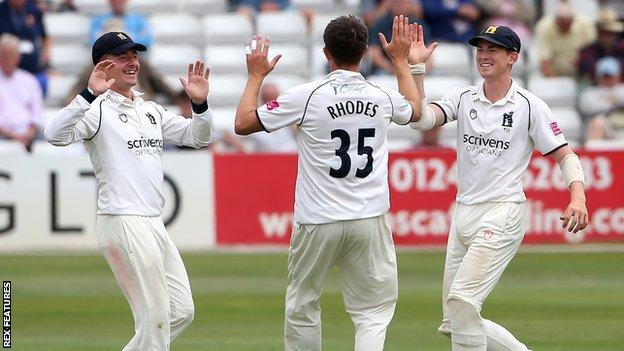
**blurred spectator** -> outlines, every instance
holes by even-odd
[[[417,22],[424,25],[425,31],[425,38],[428,37],[427,27],[422,20],[423,14],[423,9],[418,0],[386,0],[389,4],[389,10],[385,15],[378,19],[376,23],[370,28],[369,35],[369,50],[368,54],[371,62],[372,68],[370,73],[376,74],[381,73],[386,73],[393,74],[393,65],[383,50],[377,33],[382,33],[388,41],[391,40],[393,17],[402,14],[408,16],[411,22]]]
[[[585,117],[592,117],[588,124],[587,133],[587,139],[601,139],[611,136],[615,130],[622,130],[624,120],[622,120],[624,105],[624,85],[622,79],[622,67],[620,62],[616,59],[612,57],[605,57],[598,61],[596,69],[597,86],[589,87],[584,90],[581,95],[579,100],[579,109]]]
[[[533,21],[536,15],[536,8],[534,0],[475,0],[475,3],[479,6],[482,11],[484,22],[490,25],[501,25],[510,27],[515,31],[523,43],[532,38],[533,28]]]
[[[28,151],[37,133],[39,122],[42,116],[43,99],[39,83],[32,74],[17,67],[20,61],[19,38],[7,33],[0,35],[0,139],[7,139],[16,140],[23,144]]]
[[[46,32],[42,18],[43,14],[37,6],[24,0],[6,0],[0,3],[0,34],[5,33],[11,33],[18,37],[20,41],[19,50],[21,54],[21,59],[19,67],[35,75],[45,96],[47,91],[47,75],[46,71],[49,61],[51,49],[51,41]]]
[[[584,83],[595,83],[595,70],[597,62],[602,58],[609,56],[617,58],[624,65],[624,40],[620,36],[624,29],[624,23],[618,20],[617,15],[613,9],[605,8],[600,11],[596,23],[596,27],[598,32],[598,36],[596,40],[588,46],[581,50],[578,68],[578,75]]]
[[[73,0],[63,0],[57,4],[54,10],[57,12],[78,12],[78,9]]]
[[[297,153],[296,125],[290,127],[277,130],[270,133],[256,133],[245,137],[253,143],[253,151],[257,153]],[[280,93],[280,89],[276,84],[270,83],[265,83],[261,88],[259,97],[262,104],[278,103],[276,101]]]
[[[171,88],[168,84],[152,65],[149,60],[142,59],[138,76],[137,85],[133,88],[144,93],[143,99],[148,100],[160,100],[156,97],[160,95],[164,96],[166,104],[175,104],[177,97],[177,92]],[[69,92],[65,99],[67,104],[76,97],[76,95],[86,87],[93,68],[89,66],[81,73],[78,80]]]
[[[481,13],[479,9],[475,4],[473,0],[421,0],[424,12],[424,20],[428,24],[430,31],[430,41],[439,41],[467,43],[468,39],[476,34],[477,28],[477,23],[481,17]]]
[[[600,0],[598,1],[600,8],[610,8],[614,10],[620,20],[624,20],[624,1],[620,0]]]
[[[91,24],[91,30],[89,36],[89,40],[91,45],[102,35],[108,32],[115,31],[126,32],[135,42],[143,44],[149,48],[153,41],[150,27],[148,22],[144,16],[139,14],[133,14],[127,13],[127,6],[128,0],[109,0],[109,4],[111,9],[110,13],[99,15],[93,18]]]
[[[576,66],[579,60],[579,53],[582,48],[592,42],[596,37],[596,31],[592,23],[583,14],[576,13],[570,2],[561,1],[556,7],[554,15],[549,15],[545,16],[538,21],[535,31],[536,47],[542,74],[547,77],[562,76],[576,77]]]
[[[437,127],[426,131],[421,131],[421,138],[420,142],[414,145],[413,149],[425,149],[430,150],[437,149],[435,150],[446,149],[451,150],[453,149],[445,145],[440,142],[440,136],[441,128]]]
[[[381,18],[388,15],[390,11],[390,6],[391,0],[362,0],[360,4],[360,8],[361,16],[367,28],[372,28],[375,23]]]
[[[213,133],[213,141],[208,147],[208,149],[216,152],[224,151],[238,153],[246,153],[246,149],[245,146],[241,140],[241,138],[228,131],[215,131]],[[179,110],[179,114],[187,118],[192,118],[192,113],[191,100],[183,89],[176,96],[176,105]],[[188,150],[197,150],[194,148],[180,146],[179,149]],[[215,117],[219,119],[219,116]]]
[[[260,12],[277,12],[285,10],[289,8],[290,4],[289,0],[235,0],[234,3],[236,7],[236,11],[241,14],[243,14],[251,18],[255,17],[256,14]]]

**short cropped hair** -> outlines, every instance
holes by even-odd
[[[334,19],[329,23],[325,29],[323,36],[324,43],[332,58],[339,64],[358,64],[365,52],[368,41],[368,29],[359,19],[350,15],[348,16],[341,16]]]

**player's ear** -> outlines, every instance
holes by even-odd
[[[332,59],[331,55],[326,47],[323,47],[323,52],[327,60],[328,61],[332,61]]]
[[[509,63],[514,64],[518,61],[519,57],[519,53],[514,51],[511,51],[510,59]]]

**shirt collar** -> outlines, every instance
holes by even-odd
[[[486,103],[490,104],[494,106],[501,106],[507,104],[508,102],[515,103],[517,87],[516,81],[512,79],[512,83],[506,95],[500,100],[493,104],[490,101],[485,95],[484,90],[484,81],[475,87],[471,93],[473,101],[479,100]]]
[[[138,99],[142,100],[141,96],[145,94],[134,89],[131,90],[133,96],[132,100],[117,92],[113,90],[109,89],[108,91],[104,93],[104,98],[112,103],[117,107],[122,105],[132,106]]]
[[[354,78],[362,80],[364,80],[364,78],[361,73],[358,72],[345,70],[341,69],[338,69],[331,72],[325,77],[326,79],[337,78],[346,79],[350,78]]]

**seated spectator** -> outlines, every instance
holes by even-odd
[[[618,20],[617,15],[613,9],[605,8],[600,11],[596,22],[596,26],[598,33],[597,39],[589,45],[583,48],[580,53],[580,57],[578,67],[578,76],[582,81],[582,85],[595,84],[595,70],[597,62],[602,58],[609,56],[614,57],[624,64],[624,39],[620,36],[624,31],[624,23]]]
[[[253,152],[260,153],[297,153],[296,125],[293,126],[277,130],[270,133],[256,133],[246,137],[253,145]],[[277,104],[276,100],[280,93],[279,87],[275,84],[271,83],[265,83],[261,88],[259,97],[262,104]]]
[[[21,54],[21,59],[19,67],[35,75],[45,96],[47,89],[47,76],[46,69],[49,63],[51,48],[51,41],[46,32],[43,20],[43,14],[36,5],[26,0],[5,0],[0,3],[0,34],[5,33],[10,33],[18,37],[20,41],[19,49]]]
[[[475,3],[479,6],[482,11],[484,22],[490,25],[500,25],[509,27],[515,31],[523,43],[525,43],[532,38],[533,21],[536,15],[536,10],[535,1],[531,0],[475,0]]]
[[[28,151],[37,134],[39,122],[42,116],[42,110],[43,100],[40,86],[36,78],[30,73],[17,67],[20,61],[19,47],[20,43],[19,37],[6,33],[0,36],[0,139],[7,139],[19,141]]]
[[[467,43],[468,39],[475,35],[477,31],[477,23],[482,15],[479,9],[475,4],[473,0],[450,0],[446,1],[434,0],[421,0],[424,12],[424,20],[428,24],[430,31],[430,41],[454,42]]]
[[[54,9],[54,11],[59,12],[77,12],[79,11],[73,0],[62,0],[62,1],[58,3]]]
[[[429,150],[454,150],[446,145],[440,142],[440,136],[441,128],[437,127],[426,131],[421,131],[421,138],[420,142],[414,145],[412,149]]]
[[[536,45],[535,49],[539,57],[540,67],[542,74],[547,77],[564,76],[576,77],[576,65],[578,64],[580,49],[592,42],[596,37],[596,31],[590,20],[583,15],[575,11],[570,3],[562,1],[557,6],[554,15],[547,15],[540,19],[536,25],[535,34]]]
[[[138,76],[137,85],[133,88],[145,94],[143,97],[146,101],[153,100],[160,100],[157,98],[160,94],[167,100],[163,101],[166,104],[174,104],[176,101],[176,93],[156,70],[151,64],[149,60],[142,60]],[[86,87],[93,68],[89,66],[79,75],[79,79],[68,93],[65,99],[67,104],[76,97],[76,95]]]
[[[598,0],[598,1],[600,8],[610,8],[614,10],[620,20],[624,20],[624,1],[620,0]]]
[[[239,137],[228,131],[215,131],[213,133],[213,140],[208,147],[208,149],[214,152],[246,153],[247,151],[245,146],[240,137]],[[190,99],[184,90],[181,90],[176,96],[176,105],[179,111],[179,114],[187,118],[192,118],[192,108]],[[196,151],[198,149],[182,146],[177,149]]]
[[[375,23],[381,18],[385,16],[389,13],[391,0],[362,0],[360,3],[360,9],[361,17],[364,23],[368,28],[372,28]]]
[[[588,124],[587,133],[587,139],[603,139],[609,136],[614,130],[614,126],[618,129],[624,126],[619,123],[619,119],[622,115],[622,109],[624,109],[624,85],[622,77],[622,65],[618,60],[612,57],[606,57],[598,61],[596,69],[597,86],[585,88],[580,97],[579,109],[583,115],[593,117]]]
[[[290,5],[289,0],[235,0],[234,3],[236,7],[236,11],[241,14],[248,16],[250,18],[254,18],[257,13],[264,12],[277,12],[282,11],[288,9]]]
[[[369,48],[368,53],[372,67],[370,73],[375,74],[385,73],[392,74],[394,70],[391,62],[383,50],[377,33],[382,33],[389,41],[392,35],[392,25],[394,16],[402,14],[408,16],[411,22],[417,22],[423,25],[425,29],[425,38],[428,37],[427,27],[422,20],[423,14],[423,9],[418,0],[387,0],[389,3],[389,10],[385,15],[378,19],[376,23],[370,28],[369,35]]]
[[[102,35],[108,32],[117,31],[126,33],[137,42],[141,43],[148,47],[151,46],[153,40],[149,24],[145,17],[139,14],[135,14],[127,13],[127,6],[128,0],[109,0],[109,4],[111,9],[110,13],[98,15],[92,19],[89,40],[91,45]]]

